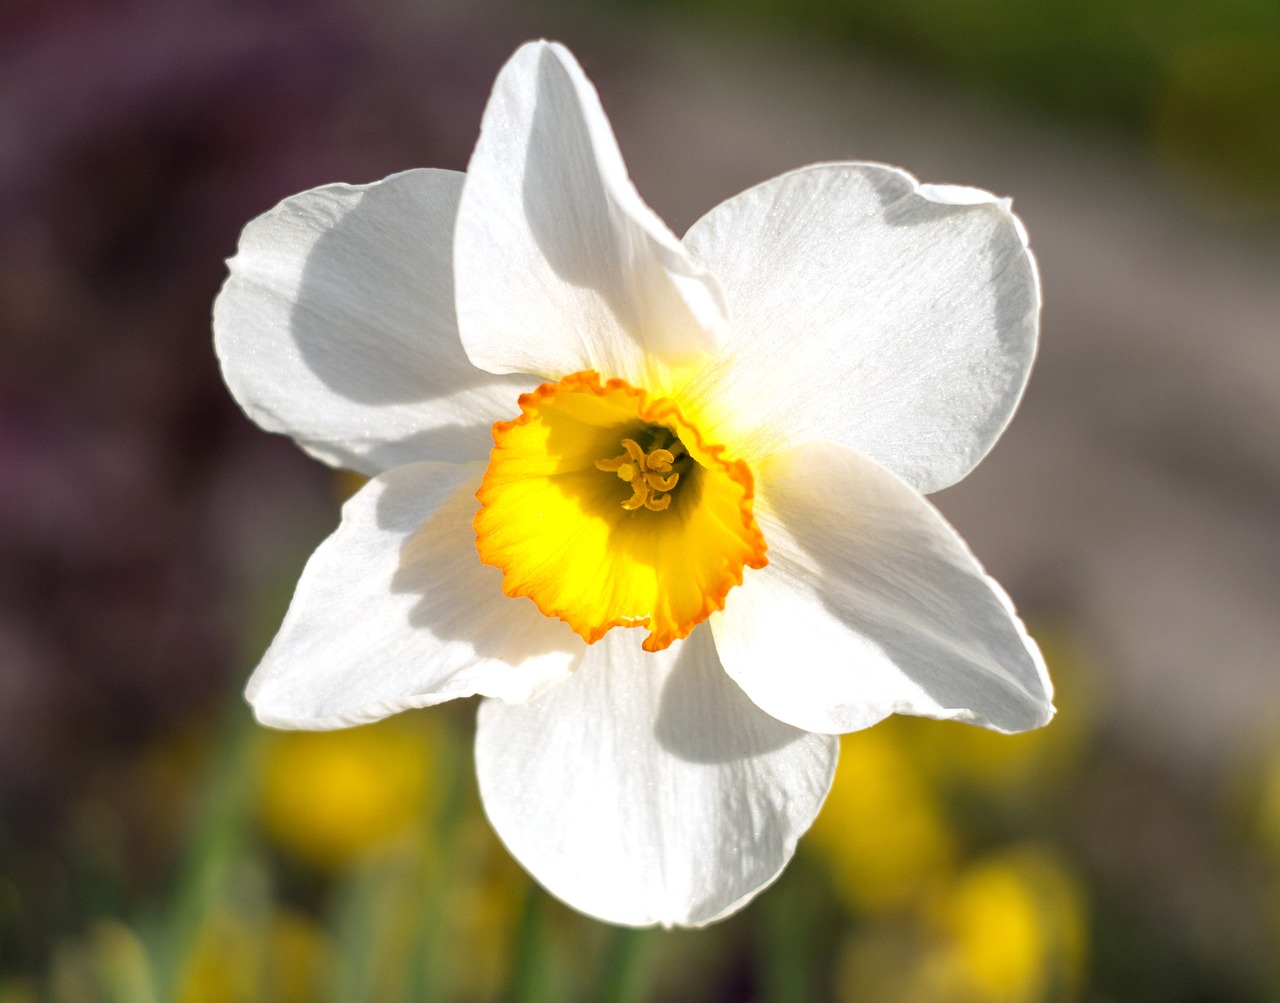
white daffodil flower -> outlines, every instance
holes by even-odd
[[[770,180],[716,207],[679,241],[635,192],[594,89],[566,48],[542,41],[521,47],[498,76],[467,173],[415,169],[367,186],[330,185],[292,197],[247,226],[214,309],[215,343],[227,383],[249,417],[326,462],[372,476],[307,565],[280,631],[246,691],[261,722],[280,728],[330,729],[480,693],[475,756],[484,808],[507,847],[548,890],[579,910],[619,924],[702,924],[734,912],[778,875],[820,807],[835,769],[838,733],[866,727],[894,712],[957,719],[1012,733],[1046,724],[1053,712],[1046,668],[1006,597],[923,495],[963,478],[996,441],[1019,401],[1036,348],[1039,296],[1035,266],[1008,202],[974,189],[923,185],[899,170],[868,163],[819,164]]]

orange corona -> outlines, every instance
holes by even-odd
[[[728,457],[723,447],[706,442],[672,399],[652,396],[620,380],[603,381],[590,370],[544,385],[520,398],[520,416],[494,425],[494,448],[477,497],[481,504],[474,520],[480,560],[503,571],[503,591],[509,596],[528,596],[546,616],[559,617],[590,644],[616,626],[648,628],[643,648],[655,652],[682,638],[723,604],[730,589],[741,583],[745,568],[765,566],[765,542],[752,515],[753,479],[746,462]]]

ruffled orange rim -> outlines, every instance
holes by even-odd
[[[520,416],[493,424],[494,448],[477,496],[480,506],[473,521],[480,560],[503,571],[503,594],[530,598],[544,615],[563,620],[588,643],[594,643],[614,627],[646,627],[651,631],[641,647],[656,652],[687,636],[696,625],[723,607],[729,591],[742,582],[745,567],[762,568],[767,564],[766,543],[753,517],[754,482],[747,463],[729,456],[724,446],[707,441],[671,398],[656,397],[618,378],[602,382],[596,371],[582,371],[542,385],[519,398]],[[593,554],[568,552],[557,537],[570,533],[568,522],[550,526],[546,540],[528,540],[545,529],[537,520],[521,513],[517,498],[550,499],[555,478],[579,478],[597,490],[591,477],[605,478],[598,490],[618,479],[595,468],[594,461],[607,459],[626,427],[655,426],[671,431],[684,446],[706,484],[680,511],[630,512],[593,502],[583,510],[581,532],[591,546],[603,548],[596,563],[625,576],[636,561],[607,547],[619,533],[635,551],[634,539],[652,540],[660,552],[675,557],[655,559],[649,572],[636,576],[645,583],[628,591],[625,583],[603,581],[600,588],[586,589]],[[582,424],[596,439],[571,460],[534,455],[539,433],[532,428],[551,415],[560,420],[573,406],[592,408],[594,404],[615,409],[617,420],[612,424]],[[560,546],[568,578],[577,583],[579,594],[545,570],[547,549]],[[616,592],[630,596],[653,594],[650,601],[629,600],[651,608],[611,609],[597,594]],[[516,521],[527,534],[513,540]]]

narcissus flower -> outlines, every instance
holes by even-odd
[[[523,46],[499,74],[467,173],[416,169],[368,186],[329,185],[291,198],[247,226],[214,309],[215,342],[227,383],[250,417],[327,462],[372,476],[307,565],[284,623],[246,690],[261,722],[275,727],[324,729],[359,724],[408,708],[481,693],[476,749],[480,791],[491,822],[512,852],[547,889],[580,910],[621,924],[701,924],[735,911],[778,874],[817,812],[834,774],[838,733],[864,728],[894,712],[958,719],[1009,732],[1040,726],[1052,715],[1050,680],[1009,601],[923,495],[961,479],[992,446],[1018,404],[1036,348],[1039,298],[1035,267],[1009,203],[974,189],[919,184],[903,171],[868,163],[824,163],[772,179],[714,208],[679,241],[644,203],[631,184],[595,91],[563,46],[542,42]]]

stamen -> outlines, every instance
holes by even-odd
[[[620,440],[625,453],[611,459],[596,461],[595,466],[602,471],[615,472],[619,478],[631,485],[633,493],[631,497],[622,502],[622,507],[630,512],[643,508],[656,512],[663,511],[671,505],[670,493],[679,483],[680,472],[673,469],[673,463],[686,455],[683,445],[678,439],[666,449],[669,431],[659,427],[654,433],[650,449],[647,453],[631,438]]]

